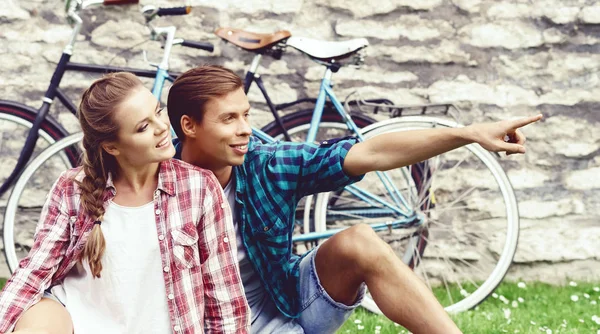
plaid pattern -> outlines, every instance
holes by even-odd
[[[154,207],[164,270],[164,276],[173,333],[248,333],[250,324],[250,311],[244,294],[236,258],[235,233],[229,207],[219,184],[212,173],[192,166],[184,162],[172,159],[161,163],[159,169],[158,186],[154,196]],[[64,172],[54,185],[42,212],[41,219],[36,232],[34,244],[27,258],[23,259],[0,295],[0,333],[4,333],[15,324],[23,312],[39,301],[47,288],[60,283],[81,256],[86,241],[94,223],[80,211],[80,193],[74,179],[81,179],[83,175],[78,168]],[[112,199],[116,191],[109,177],[104,195],[106,201]]]
[[[292,237],[295,219],[295,211],[299,201],[304,196],[321,192],[337,190],[347,185],[360,180],[362,176],[352,178],[345,174],[342,169],[344,159],[349,150],[358,140],[354,138],[330,140],[319,145],[314,144],[281,142],[270,144],[263,144],[257,139],[251,136],[247,155],[243,165],[235,167],[236,187],[236,210],[239,210],[240,226],[246,251],[266,290],[281,312],[288,317],[298,317],[301,309],[299,294],[299,268],[300,258],[292,253]],[[180,157],[181,148],[178,143],[176,157]]]

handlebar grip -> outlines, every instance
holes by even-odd
[[[121,5],[134,4],[138,4],[139,2],[139,0],[104,0],[103,5]]]
[[[169,16],[182,15],[186,15],[190,13],[192,7],[190,6],[186,6],[184,7],[163,8],[158,8],[157,15],[160,16]]]
[[[210,43],[206,42],[200,42],[190,41],[184,40],[181,44],[181,45],[186,47],[190,47],[203,50],[210,52],[214,52],[214,45]]]

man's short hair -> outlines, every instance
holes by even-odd
[[[183,115],[187,115],[197,122],[201,122],[204,111],[205,105],[208,101],[224,96],[244,86],[241,78],[232,71],[224,67],[215,65],[203,65],[187,71],[177,78],[171,87],[169,93],[167,107],[171,125],[179,138],[183,141],[185,136],[182,130],[180,120]]]

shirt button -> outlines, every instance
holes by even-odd
[[[164,272],[169,272],[169,267],[166,266],[163,268]]]
[[[264,227],[264,230],[265,232],[269,230],[269,228],[268,227]]]
[[[157,189],[154,193],[154,196],[157,197],[160,195],[160,191],[158,190]]]
[[[176,325],[175,327],[174,325],[174,330],[176,331],[180,331],[181,330],[180,326]]]
[[[156,211],[155,209],[155,214],[158,215],[162,212],[160,211],[162,210],[158,209]]]
[[[226,237],[222,240],[226,243],[228,243],[229,240],[228,237]]]
[[[162,241],[163,240],[165,239],[164,234],[163,236],[162,234],[158,236],[158,239]]]
[[[174,295],[172,294],[168,294],[168,299],[170,300],[174,299]]]
[[[221,204],[221,208],[225,208],[226,207],[226,203],[224,202],[222,203]]]
[[[72,223],[76,222],[77,218],[76,216],[71,216],[70,219],[71,224]]]

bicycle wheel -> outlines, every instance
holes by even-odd
[[[0,141],[1,163],[4,168],[0,172],[0,182],[4,183],[10,172],[12,172],[23,147],[27,136],[37,115],[37,111],[29,107],[16,102],[10,101],[0,100]],[[68,135],[68,132],[54,120],[51,116],[47,116],[46,120],[44,120],[38,132],[40,137],[36,145],[33,156],[58,140]],[[76,156],[68,152],[68,160],[72,162],[78,160]]]
[[[58,141],[44,150],[28,164],[14,186],[7,203],[4,221],[3,239],[5,247],[5,255],[11,274],[17,268],[19,260],[26,256],[33,243],[33,235],[38,222],[43,205],[52,186],[62,172],[71,167],[65,160],[70,151],[80,151],[79,144],[83,137],[83,133],[76,133]]]
[[[374,173],[368,173],[362,181],[356,184],[357,189],[346,188],[343,192],[319,194],[315,204],[315,223],[318,229],[334,229],[348,227],[358,223],[369,223],[404,262],[409,265],[433,292],[448,312],[460,312],[473,308],[493,292],[508,271],[516,250],[519,230],[519,218],[516,198],[509,180],[494,155],[475,143],[443,154],[418,164],[385,172],[407,203],[407,211],[394,202],[394,196],[382,183]],[[385,120],[363,130],[366,139],[385,133],[421,129],[457,127],[458,124],[442,119],[415,116]],[[374,312],[381,313],[368,293],[362,305]],[[372,194],[378,201],[365,201],[364,193]]]
[[[316,139],[317,143],[327,139],[336,138],[340,138],[353,135],[335,109],[325,107],[317,135]],[[305,142],[310,125],[313,113],[313,109],[305,109],[282,117],[282,122],[287,130],[293,142]],[[296,225],[295,234],[299,234],[311,232],[320,232],[316,228],[314,223],[312,209],[314,196],[310,195],[301,200],[296,211]],[[277,140],[283,140],[283,133],[281,129],[275,122],[272,122],[260,129]],[[371,124],[375,123],[375,119],[363,114],[352,114],[351,118],[359,128],[363,128]],[[311,242],[294,243],[295,253],[301,254],[319,244],[319,239]]]
[[[16,165],[18,158],[25,143],[25,139],[32,126],[38,112],[30,107],[11,101],[0,100],[0,163],[3,167],[0,171],[0,182],[4,183]],[[68,135],[67,131],[52,118],[49,115],[42,123],[38,131],[39,137],[31,157],[35,157],[41,151],[59,139]],[[66,155],[62,156],[65,166],[71,166],[77,159],[77,155],[73,152],[68,151]],[[0,202],[0,207],[5,211],[7,197],[3,196]],[[6,247],[1,242],[0,249],[4,251]]]

